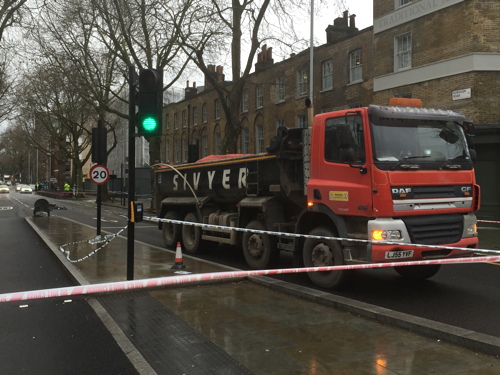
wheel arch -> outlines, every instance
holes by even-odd
[[[304,210],[300,215],[297,221],[296,229],[296,233],[307,234],[313,229],[319,227],[326,227],[332,230],[335,235],[340,237],[347,238],[347,225],[346,221],[343,217],[336,214],[328,207],[322,204],[315,204],[312,210]],[[305,239],[301,236],[295,243],[294,254],[295,254],[294,258],[302,263],[302,252]]]

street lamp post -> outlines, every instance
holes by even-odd
[[[311,0],[310,7],[310,53],[309,76],[309,94],[308,117],[308,127],[312,127],[314,112],[313,86],[313,74],[314,52],[314,0]]]

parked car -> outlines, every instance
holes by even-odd
[[[23,185],[20,191],[21,194],[32,194],[33,190],[29,185]]]
[[[9,193],[9,187],[6,185],[0,185],[0,193]]]

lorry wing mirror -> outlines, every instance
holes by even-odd
[[[464,121],[463,124],[463,128],[466,134],[470,136],[475,136],[475,127],[473,123],[472,122]]]

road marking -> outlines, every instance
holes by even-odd
[[[12,210],[13,208],[14,207],[4,206],[2,207],[0,207],[0,210]]]
[[[104,222],[116,223],[119,221],[115,220],[106,220],[101,218],[101,221]],[[97,220],[97,218],[92,218],[95,220]]]

